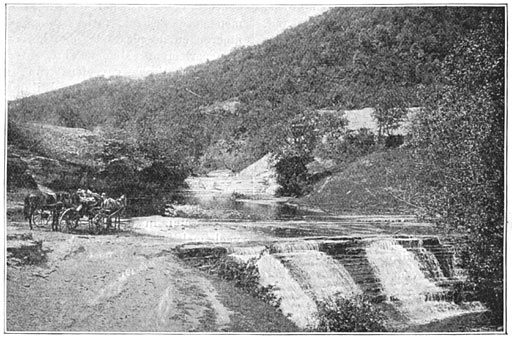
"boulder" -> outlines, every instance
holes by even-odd
[[[52,187],[56,189],[61,189],[66,190],[68,186],[75,187],[86,174],[87,172],[87,168],[81,165],[40,156],[36,156],[27,159],[28,171],[36,182],[40,185]]]

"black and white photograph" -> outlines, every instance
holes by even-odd
[[[3,334],[63,334],[282,335],[369,334],[507,334],[506,211],[507,3],[360,4],[94,4],[4,3],[5,54],[4,179]]]

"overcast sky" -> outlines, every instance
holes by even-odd
[[[152,6],[34,6],[8,5],[7,10],[7,100],[44,92],[77,83],[92,77],[118,75],[142,77],[149,74],[175,70],[217,58],[237,47],[257,44],[307,20],[311,17],[326,11],[327,7],[258,7]]]

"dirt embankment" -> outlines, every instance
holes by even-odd
[[[187,266],[172,254],[172,244],[165,238],[138,235],[128,232],[99,236],[57,233],[40,230],[33,233],[34,238],[43,241],[43,248],[47,253],[46,262],[39,265],[16,265],[7,267],[7,292],[6,307],[8,331],[50,331],[139,332],[198,332],[297,331],[295,326],[270,306],[245,294],[226,282]],[[10,228],[8,232],[20,232],[20,228]]]

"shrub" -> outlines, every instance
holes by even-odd
[[[325,300],[317,302],[318,310],[317,316],[318,322],[317,326],[313,329],[314,331],[331,332],[385,332],[386,328],[384,324],[386,318],[382,311],[377,308],[371,303],[367,297],[363,296],[358,296],[351,298],[345,298],[342,296],[336,295]]]
[[[273,292],[273,286],[263,286],[259,284],[260,277],[258,268],[256,263],[259,257],[257,257],[250,259],[246,262],[240,262],[230,258],[231,257],[222,257],[215,262],[209,272],[211,273],[215,273],[222,278],[234,282],[234,285],[244,290],[253,296],[258,298],[275,307],[275,308],[279,308],[281,302],[280,298],[277,298]]]

